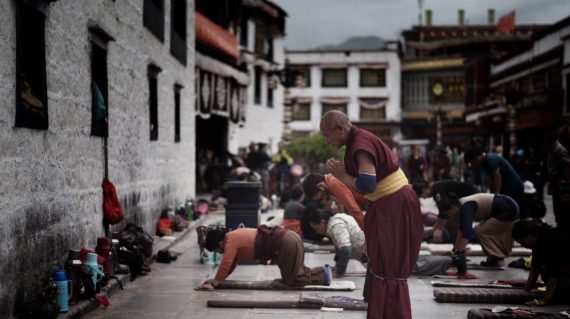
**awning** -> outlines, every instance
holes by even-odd
[[[484,110],[468,114],[465,117],[465,122],[467,123],[474,122],[480,118],[492,115],[500,114],[504,114],[508,112],[507,111],[506,107],[502,106],[498,106],[487,110]]]
[[[322,63],[318,66],[322,69],[346,69],[348,66],[348,64],[346,63]]]
[[[199,41],[231,57],[236,61],[239,57],[237,40],[236,36],[232,34],[210,20],[205,16],[195,11],[195,33],[196,41]]]
[[[378,109],[384,107],[388,104],[388,98],[382,97],[375,98],[373,97],[362,97],[357,100],[362,107],[370,109]]]
[[[390,66],[389,65],[388,63],[377,63],[373,64],[356,64],[356,67],[360,69],[386,69]]]
[[[229,65],[219,61],[215,59],[195,51],[195,59],[196,67],[209,72],[225,77],[231,77],[235,80],[241,85],[248,86],[250,81],[248,74],[237,69]]]
[[[350,102],[350,98],[348,97],[322,97],[318,100],[322,103],[327,104],[347,104]]]

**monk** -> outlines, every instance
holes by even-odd
[[[321,119],[320,129],[328,144],[338,149],[346,145],[344,163],[334,159],[327,160],[326,165],[330,173],[349,187],[364,195],[370,202],[365,219],[365,232],[371,277],[369,290],[367,318],[393,318],[412,319],[411,308],[407,279],[417,259],[423,234],[422,216],[419,201],[403,172],[400,168],[398,158],[383,141],[371,133],[352,125],[346,114],[336,110],[327,112]]]

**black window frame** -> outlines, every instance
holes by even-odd
[[[184,65],[187,65],[187,22],[186,24],[187,16],[187,0],[171,0],[171,23],[170,52],[178,61]]]
[[[359,70],[359,83],[360,87],[386,87],[386,82],[387,84],[386,77],[386,69],[384,68],[373,68],[375,69],[369,68],[363,68]],[[368,84],[364,83],[364,73],[366,73],[367,72],[382,72],[382,76],[383,82],[376,84]]]
[[[254,69],[254,104],[259,105],[261,105],[262,101],[261,93],[262,91],[261,84],[262,86],[262,68],[259,66],[255,66]]]
[[[158,128],[159,121],[158,112],[158,76],[162,69],[154,64],[148,64],[148,70],[147,75],[149,83],[149,123],[150,141],[158,141],[159,126]]]
[[[376,109],[372,109],[364,107],[365,106],[360,105],[359,114],[359,119],[364,121],[369,120],[367,121],[378,120],[385,120],[386,118],[386,107],[381,107]],[[382,116],[380,117],[364,117],[363,115],[363,111],[365,110],[371,110],[376,111],[381,110],[382,112]]]
[[[303,77],[304,83],[304,87],[302,88],[310,88],[311,86],[311,68],[310,66],[306,66],[294,65],[296,66],[292,66],[289,68],[297,72],[298,72],[299,75]],[[295,82],[295,86],[299,88],[300,87],[297,82],[296,84]]]
[[[328,111],[335,110],[339,110],[344,113],[347,114],[348,108],[348,103],[321,103],[321,108],[322,108],[321,112],[321,116],[324,116]]]
[[[109,137],[109,131],[108,122],[109,112],[108,85],[108,64],[107,60],[108,54],[108,43],[116,40],[98,26],[89,27],[89,32],[91,47],[91,93],[92,97],[91,112],[91,136],[102,137]],[[94,86],[96,86],[103,98],[105,109],[104,118],[98,119],[99,113],[96,103],[97,93]]]
[[[143,5],[143,24],[160,42],[164,42],[164,16],[165,12],[164,7],[164,0],[144,0]]]
[[[267,102],[266,100],[267,107],[272,108],[274,107],[274,91],[268,84],[267,91]]]
[[[174,142],[178,144],[181,140],[180,129],[181,122],[180,118],[181,96],[181,91],[183,88],[183,86],[179,84],[174,84]]]
[[[49,116],[46,71],[45,36],[45,11],[38,6],[33,6],[23,1],[16,1],[16,92],[15,96],[16,102],[15,123],[15,127],[18,127],[41,130],[47,130],[49,127]]]
[[[293,106],[293,109],[291,113],[291,121],[310,121],[311,119],[311,103],[309,102],[307,103],[297,103],[297,105]],[[295,116],[302,107],[304,108],[306,107],[308,111],[306,116],[304,117],[297,117]],[[298,108],[297,109],[297,110],[294,109]]]
[[[247,12],[244,11],[241,17],[240,24],[240,33],[239,44],[245,48],[248,48],[248,38],[249,22],[248,24],[249,18]]]
[[[337,88],[348,87],[348,72],[347,68],[323,68],[321,72],[322,73],[321,82],[321,86],[327,88]],[[327,73],[332,72],[337,72],[339,71],[343,71],[344,73],[344,83],[342,84],[338,84],[334,85],[325,83],[326,82],[325,80],[327,76]]]

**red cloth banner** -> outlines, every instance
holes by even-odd
[[[515,11],[512,11],[505,15],[500,18],[497,24],[497,32],[502,33],[510,33],[515,30],[515,25],[516,15]]]
[[[218,25],[214,23],[202,14],[196,12],[195,14],[196,26],[196,40],[200,41],[237,60],[238,58],[238,46],[236,37]]]

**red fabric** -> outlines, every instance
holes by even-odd
[[[295,219],[284,219],[282,223],[283,228],[289,230],[293,231],[299,235],[300,236],[302,236],[301,224],[299,220]]]
[[[361,194],[349,188],[343,183],[339,180],[335,178],[332,174],[324,174],[325,182],[327,185],[330,194],[334,196],[337,199],[356,221],[360,229],[364,230],[364,215],[361,208],[360,208],[359,204],[364,205],[367,201]]]
[[[516,16],[515,11],[511,11],[506,15],[502,16],[499,20],[497,24],[497,32],[502,33],[509,33],[515,30],[515,22]]]
[[[156,228],[159,229],[165,228],[169,229],[172,229],[172,221],[168,218],[161,218],[157,221]]]
[[[381,318],[390,319],[394,318],[411,319],[411,308],[407,280],[416,261],[419,253],[423,232],[423,222],[418,198],[409,185],[394,193],[370,203],[365,219],[365,231],[370,269],[375,274],[371,278],[367,318]],[[349,134],[344,161],[347,171],[353,176],[357,176],[358,172],[357,164],[354,160],[356,151],[363,150],[372,155],[375,161],[377,180],[382,179],[399,168],[398,159],[384,143],[377,136],[353,126]]]
[[[103,222],[109,225],[113,225],[121,222],[124,218],[123,211],[119,200],[114,186],[109,179],[105,178],[102,183],[103,193]]]

